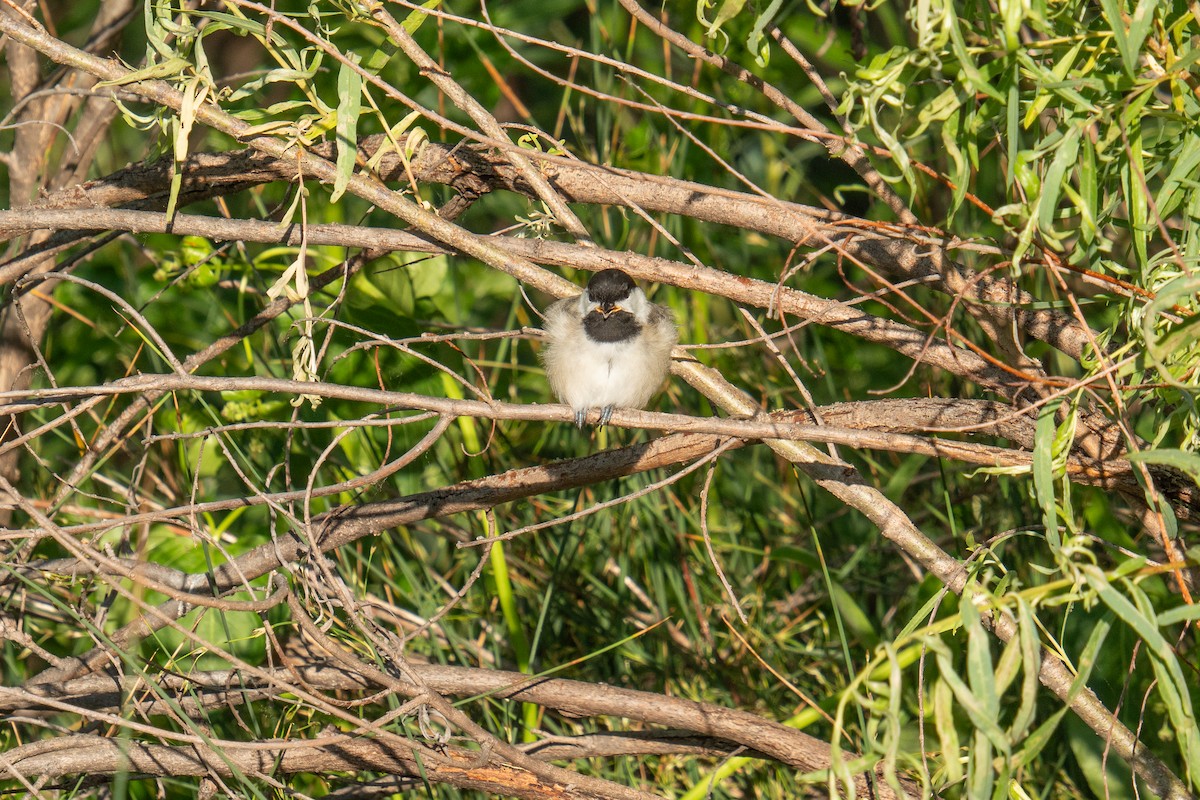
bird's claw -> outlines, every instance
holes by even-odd
[[[602,427],[608,424],[614,410],[614,406],[610,405],[600,409],[600,416],[597,423],[598,427]],[[574,415],[574,420],[577,427],[581,429],[584,427],[590,408],[576,409]]]

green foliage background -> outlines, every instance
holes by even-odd
[[[1046,413],[1039,424],[1040,476],[995,474],[921,456],[844,449],[840,452],[944,548],[969,563],[973,588],[1029,624],[1004,648],[983,629],[978,611],[908,564],[876,530],[759,446],[728,452],[715,467],[707,522],[722,568],[733,582],[750,623],[738,623],[706,552],[697,515],[704,470],[609,512],[514,539],[485,568],[485,579],[433,630],[409,642],[410,653],[436,662],[513,668],[646,689],[749,709],[899,767],[945,797],[1135,797],[1130,770],[1035,682],[1037,642],[1063,653],[1107,705],[1194,789],[1199,772],[1193,610],[1145,557],[1162,558],[1122,499],[1069,484],[1053,470],[1054,440],[1070,432]],[[955,252],[969,268],[1002,270],[1048,305],[1078,310],[1111,352],[1082,364],[1033,346],[1055,374],[1082,380],[1125,357],[1108,411],[1182,467],[1197,473],[1195,300],[1200,151],[1195,10],[1179,2],[812,3],[663,4],[675,27],[753,69],[837,130],[840,114],[924,223],[979,247]],[[753,89],[671,52],[612,3],[516,0],[488,6],[494,25],[615,58],[715,97],[717,104],[580,60],[574,80],[606,95],[599,100],[540,76],[482,28],[412,12],[416,37],[482,105],[541,128],[581,160],[770,195],[891,223],[894,215],[820,145],[771,130],[674,122],[615,99],[713,115],[721,103],[781,118]],[[539,324],[512,279],[470,259],[393,254],[313,299],[321,380],[450,397],[478,390],[511,402],[551,402],[530,338],[420,342],[422,333],[513,329]],[[122,59],[183,86],[210,86],[223,108],[275,134],[308,142],[335,138],[345,76],[310,40],[279,24],[269,32],[250,10],[210,3],[190,12],[153,0],[122,41]],[[158,439],[138,458],[116,452],[74,502],[102,509],[117,507],[128,488],[164,505],[245,495],[246,481],[271,490],[362,475],[419,441],[433,421],[382,429],[258,428],[202,439]],[[80,261],[74,273],[125,298],[180,356],[195,352],[251,317],[296,257],[295,249],[148,235],[125,238]],[[339,552],[338,573],[393,626],[433,616],[477,565],[479,552],[455,545],[491,532],[483,515],[461,515],[396,530]],[[402,495],[646,437],[623,429],[590,436],[564,425],[460,419],[418,463],[362,493],[313,500],[311,510]],[[810,325],[793,334],[796,367],[818,404],[890,396],[976,397],[980,389],[828,328]],[[61,310],[43,349],[57,385],[86,385],[170,367],[121,309],[86,285],[64,282],[53,293]],[[579,768],[676,797],[794,797],[825,782],[766,762],[665,757],[598,762]],[[166,526],[111,530],[101,542],[183,570],[199,570],[266,542],[285,522],[262,507],[206,516],[207,544]],[[275,3],[313,36],[378,68],[378,77],[463,127],[472,124],[391,48],[353,3]],[[147,423],[155,434],[193,433],[234,422],[349,421],[375,409],[328,400],[316,407],[250,394],[169,397]],[[331,187],[274,184],[186,209],[193,213],[387,226],[395,221],[348,193],[331,202]],[[705,265],[772,282],[799,260],[790,243],[665,215],[657,221]],[[128,622],[135,610],[97,589],[49,585],[39,644],[61,656],[86,651],[92,640],[54,617],[83,622],[106,602],[105,627]],[[95,174],[171,154],[180,122],[172,111],[129,104],[124,120],[100,146]],[[207,374],[290,377],[303,324],[299,309],[204,368]],[[677,312],[685,344],[708,346],[758,335],[728,300],[661,286],[651,294]],[[805,407],[792,377],[762,350],[696,349],[695,354],[774,409]],[[35,443],[40,468],[25,470],[22,488],[32,498],[52,495],[59,475],[122,407],[119,400]],[[628,493],[663,476],[648,475],[496,508],[498,530],[512,530]],[[680,252],[654,225],[616,208],[574,208],[603,246],[678,259]],[[458,222],[477,232],[521,226],[525,236],[557,236],[538,205],[498,192],[483,198]],[[266,647],[258,614],[200,611],[185,620],[244,660],[262,662]],[[206,724],[230,738],[315,735],[328,720],[315,713],[279,714],[263,703],[246,729],[218,710]],[[851,300],[872,289],[868,274],[828,253],[809,262],[793,283],[818,296]],[[431,141],[459,140],[366,86],[355,135],[421,130]],[[217,668],[226,662],[167,632],[143,641],[129,666],[145,671]],[[470,711],[499,736],[518,742],[534,729],[573,734],[578,723],[483,700]],[[763,30],[768,18],[813,61],[840,103],[836,116]],[[660,409],[710,415],[705,399],[674,381],[658,401]],[[562,77],[572,62],[549,48],[510,41],[521,58]],[[54,9],[60,36],[85,30],[95,2]],[[18,644],[3,644],[8,685],[41,665]],[[239,147],[222,135],[196,128],[187,140],[191,152]],[[951,312],[949,298],[912,286],[907,294],[935,316]],[[309,248],[311,275],[341,262],[340,248]],[[116,796],[152,797],[152,783],[129,781]],[[478,6],[454,0],[438,10],[480,19]],[[318,797],[335,783],[313,777],[295,788]],[[449,191],[422,185],[419,198],[440,206]],[[506,99],[496,75],[527,105],[527,118]],[[868,300],[881,317],[910,312]],[[961,313],[953,324],[981,337]],[[28,427],[60,413],[48,407]],[[246,781],[247,797],[269,793]]]

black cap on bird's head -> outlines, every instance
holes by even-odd
[[[586,291],[589,301],[598,304],[603,311],[610,311],[629,298],[636,286],[633,280],[624,272],[618,269],[610,268],[595,273],[588,282]]]

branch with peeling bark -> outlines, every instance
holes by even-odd
[[[840,213],[666,177],[599,166],[534,152],[554,189],[570,202],[631,208],[690,217],[700,221],[736,227],[815,247],[834,245],[836,250],[900,280],[918,280],[946,290],[931,252],[943,243],[925,231],[886,226]],[[411,176],[422,183],[439,183],[476,196],[499,190],[535,194],[518,171],[508,163],[508,155],[482,146],[447,145],[429,142],[408,162],[391,152],[381,159],[376,173],[381,180],[407,182]],[[181,166],[183,179],[179,205],[234,193],[265,183],[296,180],[296,165],[286,158],[275,158],[257,149],[236,152],[192,154]],[[129,168],[45,198],[35,209],[93,209],[111,206],[139,210],[163,208],[166,202],[172,164],[169,160]],[[1076,359],[1085,351],[1092,335],[1067,315],[1052,309],[1025,309],[1034,299],[1008,286],[1004,279],[958,276],[954,293],[986,303],[1002,303],[1013,306],[1025,331]],[[362,158],[368,161],[387,140],[380,134],[358,143]],[[317,145],[310,150],[315,157],[331,158],[333,145]],[[20,272],[16,267],[0,270],[0,279],[10,279]],[[19,230],[2,221],[0,231]]]
[[[920,454],[994,468],[1032,468],[1032,452],[898,432],[962,428],[993,435],[1024,439],[1026,448],[1032,444],[1028,418],[995,403],[922,398],[831,406],[812,412],[778,412],[749,419],[708,418],[618,408],[612,415],[610,425],[682,433],[709,434],[714,442],[723,437],[746,441],[767,440],[837,444],[858,449]],[[575,412],[566,406],[455,399],[325,383],[310,383],[284,379],[145,374],[99,386],[0,392],[0,414],[11,415],[45,406],[123,395],[159,394],[187,390],[218,392],[255,391],[314,396],[372,404],[384,408],[433,412],[451,417],[468,416],[498,420],[570,422]],[[1080,484],[1130,492],[1139,488],[1130,463],[1122,459],[1098,459],[1076,456],[1066,462],[1064,475]],[[1175,486],[1179,515],[1186,519],[1193,515],[1194,494],[1184,482]],[[856,424],[848,428],[834,424],[843,416]],[[822,424],[807,423],[820,417]]]
[[[748,713],[655,693],[556,678],[535,677],[511,672],[414,663],[411,667],[427,687],[445,696],[487,698],[535,704],[572,718],[617,717],[653,727],[592,742],[592,736],[560,737],[523,748],[535,757],[554,760],[654,753],[684,753],[727,754],[737,748],[754,757],[773,759],[807,773],[829,768],[829,744],[807,734]],[[370,694],[379,689],[370,676],[321,661],[298,661],[274,673],[275,682],[265,682],[231,672],[189,675],[185,678],[163,674],[156,683],[170,701],[149,690],[142,678],[117,679],[96,675],[49,686],[33,686],[23,689],[0,689],[0,710],[33,714],[48,710],[62,712],[76,707],[83,716],[99,712],[165,713],[172,704],[214,708],[282,695],[281,687],[297,680],[312,691]],[[326,759],[361,740],[346,736],[331,744],[316,743],[313,750],[329,750]],[[99,744],[89,739],[65,750],[90,752]],[[311,740],[291,742],[275,752],[314,744]],[[27,763],[17,751],[9,755],[17,768]],[[880,797],[895,796],[885,784],[879,785]],[[104,774],[104,758],[90,774]],[[163,748],[170,757],[178,757],[178,748]],[[255,749],[272,751],[270,741]],[[916,794],[914,785],[906,784],[906,791]],[[856,788],[867,791],[865,781]]]

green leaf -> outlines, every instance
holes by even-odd
[[[1119,585],[1136,600],[1136,604],[1123,594],[1117,591],[1100,569],[1093,565],[1085,565],[1082,570],[1089,584],[1105,604],[1142,639],[1152,657],[1151,662],[1157,681],[1157,688],[1171,721],[1181,754],[1186,762],[1200,766],[1200,730],[1197,726],[1196,713],[1182,667],[1172,644],[1163,637],[1159,629],[1159,622],[1150,601],[1136,585],[1124,578]]]
[[[746,0],[724,0],[714,18],[708,25],[705,35],[709,37],[715,36],[722,26],[727,22],[732,19],[741,11],[745,4]]]
[[[1195,181],[1200,168],[1200,138],[1193,131],[1184,135],[1181,146],[1172,154],[1173,162],[1171,170],[1165,179],[1156,197],[1156,203],[1160,216],[1166,217],[1174,213],[1178,207],[1190,194],[1195,193]],[[1200,48],[1195,52],[1200,53]]]
[[[1042,191],[1038,201],[1038,224],[1042,231],[1048,235],[1052,232],[1060,194],[1066,174],[1076,166],[1079,146],[1080,128],[1076,126],[1070,129],[1058,144],[1054,157],[1042,181]]]
[[[984,75],[977,66],[974,58],[967,48],[960,31],[957,17],[952,16],[947,23],[954,52],[965,77],[967,85],[976,91],[982,92],[1003,105],[1005,97],[991,83]]]
[[[190,135],[193,127],[197,109],[202,105],[208,94],[208,83],[199,75],[188,82],[182,93],[183,97],[175,132],[173,146],[174,161],[166,213],[167,221],[173,221],[182,180],[182,164],[186,160],[189,147]]]
[[[1174,468],[1184,473],[1200,486],[1200,454],[1173,449],[1158,449],[1132,453],[1127,456],[1128,461],[1158,464]]]
[[[355,68],[359,62],[355,54],[348,54],[348,62],[341,62],[338,78],[339,101],[337,111],[336,137],[337,143],[337,173],[330,201],[335,203],[343,195],[353,175],[357,158],[357,125],[361,110],[362,92],[362,77]]]
[[[1173,354],[1179,339],[1169,334],[1160,337],[1155,329],[1162,315],[1179,302],[1188,302],[1200,289],[1200,276],[1184,275],[1169,282],[1158,290],[1155,297],[1144,309],[1141,321],[1141,330],[1145,345],[1145,353],[1157,369],[1161,378],[1175,386],[1191,391],[1191,387],[1180,382],[1171,371],[1168,361]]]
[[[1079,770],[1083,775],[1094,797],[1110,800],[1132,800],[1132,774],[1126,762],[1106,750],[1106,743],[1092,730],[1075,716],[1068,716],[1064,726],[1066,739]]]
[[[948,683],[963,711],[968,715],[977,732],[975,747],[981,756],[993,747],[1007,753],[1009,749],[1009,743],[999,725],[993,710],[996,699],[993,694],[989,700],[981,697],[977,692],[983,686],[977,686],[979,663],[984,659],[978,651],[974,655],[977,664],[968,668],[970,685],[958,675],[949,653],[938,653],[938,660],[941,677]],[[969,618],[972,612],[963,613],[964,624],[970,628]],[[973,615],[976,624],[982,632],[977,610]],[[964,599],[961,607],[971,606],[971,600]],[[985,661],[990,665],[990,654]],[[990,669],[986,677],[991,678]],[[989,765],[987,772],[992,772]]]
[[[412,10],[405,18],[402,25],[407,32],[414,35],[429,16],[424,10],[431,10],[436,8],[441,4],[442,0],[428,0],[420,6],[420,8]]]
[[[1123,5],[1117,0],[1101,0],[1100,4],[1114,34],[1114,40],[1122,59],[1126,74],[1131,77],[1137,78],[1138,61],[1143,43],[1151,28],[1159,0],[1139,0],[1130,18],[1128,27],[1125,26]]]
[[[1019,34],[1024,21],[1026,4],[1023,0],[999,0],[1006,51],[1010,53],[1017,51],[1020,46]]]
[[[1064,716],[1069,713],[1071,704],[1081,691],[1085,690],[1092,671],[1095,667],[1112,625],[1111,616],[1105,616],[1094,623],[1089,638],[1075,664],[1076,673],[1067,696],[1060,708],[1040,725],[1022,742],[1022,746],[1013,759],[1013,767],[1018,769],[1033,762],[1050,741]]]
[[[1018,636],[1022,662],[1023,678],[1020,704],[1009,728],[1009,736],[1012,741],[1020,741],[1036,717],[1040,673],[1042,656],[1037,633],[1037,624],[1031,608],[1025,600],[1018,597]]]
[[[945,771],[948,785],[961,781],[964,775],[961,760],[961,746],[953,714],[955,706],[951,689],[945,680],[935,681],[933,696],[934,720],[942,750],[942,764]]]
[[[968,637],[967,648],[967,677],[973,692],[981,706],[981,711],[994,721],[999,714],[999,699],[990,648],[991,644],[990,636],[983,628],[979,612],[972,601],[968,599],[960,604],[960,615]],[[996,746],[1006,748],[1008,743],[997,741]]]
[[[1157,617],[1160,627],[1165,627],[1177,624],[1183,622],[1192,622],[1200,618],[1200,604],[1192,604],[1190,605],[1181,605],[1158,614]]]
[[[198,10],[190,12],[192,16],[209,19],[215,24],[206,25],[204,29],[205,34],[224,29],[229,30],[238,35],[251,35],[265,42],[267,37],[268,29],[267,25],[252,19],[222,12],[207,10]],[[286,46],[287,40],[281,34],[278,28],[270,28],[270,44],[276,47]]]
[[[1055,430],[1055,415],[1060,403],[1050,403],[1041,410],[1036,425],[1033,456],[1033,472],[1035,496],[1041,509],[1047,542],[1052,550],[1057,548],[1060,544],[1053,472],[1053,438]]]
[[[870,618],[863,610],[850,593],[838,582],[831,580],[829,584],[831,592],[831,599],[847,628],[853,634],[869,647],[874,647],[879,641],[879,635],[872,623]]]
[[[754,54],[756,62],[761,68],[768,66],[769,55],[770,51],[769,42],[764,35],[765,28],[772,20],[782,4],[783,0],[771,0],[770,4],[756,19],[747,40],[747,49]]]
[[[1120,128],[1125,130],[1128,143],[1126,150],[1128,160],[1121,172],[1122,186],[1128,208],[1130,233],[1139,265],[1144,267],[1149,264],[1148,249],[1149,238],[1158,228],[1149,220],[1149,214],[1146,181],[1147,170],[1145,146],[1141,122],[1143,111],[1152,94],[1148,87],[1134,95],[1122,111]]]

